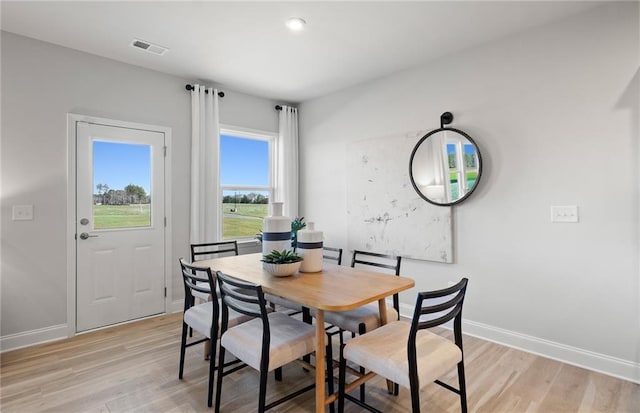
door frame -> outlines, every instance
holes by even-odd
[[[77,309],[76,294],[76,261],[77,257],[76,244],[76,177],[77,133],[76,126],[78,122],[83,122],[115,127],[121,127],[163,133],[165,137],[164,178],[164,208],[165,212],[164,253],[165,258],[164,269],[164,283],[166,290],[166,294],[164,302],[164,313],[168,312],[171,307],[172,287],[172,260],[171,181],[171,128],[169,127],[103,118],[73,113],[67,113],[67,209],[66,228],[67,250],[67,336],[71,337],[77,334],[76,329],[76,313]]]

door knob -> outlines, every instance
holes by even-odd
[[[83,240],[85,240],[91,237],[98,237],[98,235],[91,235],[86,232],[84,232],[80,234],[80,238]]]

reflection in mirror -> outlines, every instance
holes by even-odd
[[[421,197],[431,203],[438,205],[452,205],[460,202],[469,196],[476,187],[481,176],[482,166],[480,152],[472,139],[462,131],[452,128],[440,128],[425,135],[416,145],[413,150],[410,161],[410,175],[413,186]]]

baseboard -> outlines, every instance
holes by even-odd
[[[499,328],[468,320],[463,320],[464,333],[479,338],[566,363],[636,383],[640,383],[640,363],[622,359],[559,343]]]
[[[530,353],[618,378],[635,383],[640,383],[640,363],[622,359],[559,343],[512,331],[464,319],[463,324],[463,330],[464,334]],[[401,316],[411,319],[414,308],[406,304],[401,304]]]
[[[68,337],[67,324],[60,324],[62,325],[57,325],[30,331],[13,334],[0,337],[0,353],[47,342],[63,339]]]

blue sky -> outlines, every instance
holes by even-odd
[[[269,149],[267,141],[234,137],[226,135],[221,135],[220,149],[221,155],[220,171],[222,185],[263,186],[269,186]]]
[[[112,142],[94,141],[93,151],[94,183],[93,187],[94,193],[98,193],[96,186],[101,183],[108,185],[110,189],[119,190],[123,190],[125,186],[132,184],[140,186],[145,189],[147,195],[150,195],[150,167],[151,159],[150,146]]]
[[[150,196],[150,169],[151,155],[149,146],[112,142],[94,141],[94,178],[93,191],[97,193],[96,186],[101,183],[108,185],[110,189],[121,189],[130,184],[140,185]],[[225,135],[221,135],[220,149],[221,153],[221,162],[220,167],[222,185],[260,186],[268,186],[269,170],[269,149],[267,141],[241,138]]]

